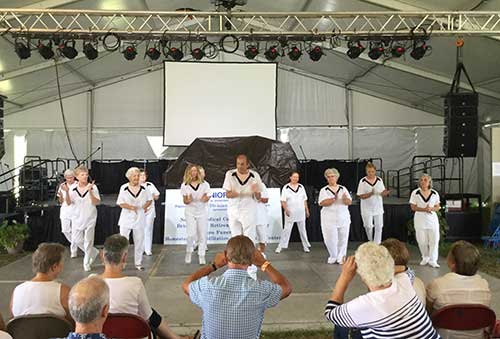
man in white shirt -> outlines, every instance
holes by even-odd
[[[427,309],[432,312],[447,306],[457,304],[481,304],[489,306],[491,299],[491,292],[487,281],[477,274],[480,260],[480,254],[478,249],[472,244],[465,241],[457,241],[452,246],[448,254],[448,266],[451,272],[432,281],[427,287]],[[442,338],[483,338],[483,330],[469,331],[454,331],[439,329],[439,332]]]

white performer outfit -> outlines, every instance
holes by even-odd
[[[297,223],[297,225],[304,251],[308,252],[311,246],[308,239],[306,228],[306,214],[305,203],[308,198],[305,189],[300,183],[295,191],[288,183],[282,188],[281,195],[281,201],[285,202],[290,215],[284,217],[285,221],[278,248],[288,248],[289,241],[294,223]]]
[[[208,202],[203,202],[202,199],[205,195],[211,196],[210,186],[208,182],[204,181],[195,186],[183,183],[180,190],[182,196],[191,195],[192,199],[191,203],[187,204],[185,207],[186,231],[187,235],[186,244],[186,252],[191,253],[194,251],[195,245],[198,241],[198,254],[200,257],[204,257],[207,249],[208,215]]]
[[[246,180],[242,182],[237,175],[237,169],[227,171],[223,185],[223,190],[236,192],[240,195],[238,197],[228,199],[228,213],[229,225],[232,236],[242,235],[242,234],[248,237],[255,243],[256,236],[257,212],[258,203],[254,196],[251,188],[254,183],[261,187],[262,181],[258,173],[252,170],[249,170],[249,175]]]
[[[360,209],[364,227],[367,235],[368,241],[373,241],[377,244],[380,244],[382,240],[383,220],[383,215],[384,213],[382,192],[386,189],[381,178],[377,177],[373,183],[370,183],[366,176],[359,181],[357,192],[357,196],[373,192],[374,194],[368,198],[364,199],[360,199]],[[375,227],[375,232],[373,235],[373,230]]]
[[[81,249],[85,253],[83,262],[84,270],[89,271],[92,263],[93,263],[99,252],[94,246],[94,238],[97,215],[97,209],[90,198],[90,194],[93,194],[96,199],[100,200],[99,189],[94,185],[91,193],[84,188],[84,192],[79,190],[78,184],[75,184],[69,192],[71,201],[74,206],[74,217],[72,220],[72,245]]]
[[[345,194],[346,198],[352,199],[347,189],[341,185],[337,185],[337,191],[334,191],[328,186],[323,187],[320,191],[318,201],[320,203],[327,199],[335,198],[336,200],[332,205],[321,207],[321,225],[324,242],[329,253],[328,263],[341,263],[346,255],[351,220],[348,205],[344,204],[342,200]]]
[[[440,229],[438,217],[436,211],[428,212],[418,211],[414,213],[414,225],[416,238],[422,257],[422,261],[426,263],[437,263],[438,259],[439,242],[440,234]],[[420,188],[414,190],[411,194],[409,203],[415,205],[420,208],[433,207],[440,203],[439,193],[431,188],[430,195],[425,199],[420,189]]]
[[[136,211],[124,208],[122,208],[119,219],[118,224],[120,227],[120,234],[128,239],[131,231],[133,231],[134,247],[134,260],[136,268],[142,266],[142,260],[144,249],[144,232],[146,218],[143,206],[152,199],[151,195],[144,185],[139,185],[139,189],[135,195],[129,188],[129,183],[121,185],[116,205],[125,204],[137,207]]]
[[[144,184],[150,195],[152,199],[152,203],[149,208],[145,213],[145,225],[144,232],[145,230],[144,239],[145,254],[150,255],[152,254],[153,233],[154,227],[154,221],[156,216],[155,203],[155,197],[160,195],[160,193],[154,184],[150,182],[145,182]]]
[[[269,223],[269,219],[267,207],[265,203],[258,201],[257,204],[257,214],[256,237],[256,242],[258,243],[267,244],[267,230]],[[269,197],[268,193],[267,188],[264,183],[262,183],[261,190],[261,198],[268,199]]]
[[[63,202],[61,203],[60,212],[61,231],[65,235],[66,239],[70,242],[70,254],[72,258],[77,256],[77,252],[78,248],[72,241],[72,220],[74,217],[74,208],[73,204],[68,205],[66,201],[66,195],[75,187],[75,183],[71,184],[73,185],[68,186],[68,192],[59,187],[58,191],[58,195],[62,197]]]

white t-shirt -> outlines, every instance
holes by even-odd
[[[138,190],[136,194],[131,191],[128,183],[121,185],[119,193],[116,204],[118,205],[123,204],[128,204],[139,208],[135,211],[129,210],[131,209],[122,208],[119,219],[118,224],[121,227],[132,229],[144,228],[144,222],[145,212],[143,207],[147,202],[152,200],[150,192],[146,189],[145,185],[140,185]]]
[[[90,196],[91,193],[80,188],[77,183],[70,191],[70,197],[71,201],[74,206],[74,218],[72,221],[74,227],[79,230],[84,230],[91,227],[95,227],[97,216],[97,209],[95,205],[93,205]],[[98,188],[94,185],[92,190],[92,194],[100,201],[100,196]]]
[[[148,215],[152,214],[154,219],[155,216],[156,218],[155,201],[154,197],[160,195],[160,193],[154,184],[150,182],[146,182],[144,185],[146,186],[146,188],[149,192],[153,201],[151,205],[146,213],[146,215]]]
[[[12,337],[6,332],[0,330],[0,339],[12,339]]]
[[[191,203],[187,204],[185,208],[185,213],[196,216],[208,214],[208,202],[203,202],[201,199],[205,196],[209,196],[211,195],[209,182],[204,181],[197,185],[188,184],[182,183],[180,191],[182,196],[191,195],[192,199],[193,199]]]
[[[152,313],[152,309],[147,296],[144,285],[140,278],[128,276],[127,277],[117,278],[108,278],[104,279],[109,288],[110,294],[110,306],[109,313],[125,313],[137,315],[146,320],[148,320]]]
[[[374,194],[366,199],[360,199],[360,209],[362,215],[380,215],[384,213],[382,192],[386,189],[384,184],[381,178],[377,177],[373,183],[370,183],[366,176],[359,181],[357,192],[358,197],[360,195],[371,193],[373,190]]]
[[[227,191],[231,191],[236,192],[241,195],[242,194],[244,196],[239,196],[235,198],[228,199],[228,208],[229,212],[236,212],[241,209],[254,210],[257,208],[257,201],[253,196],[251,188],[253,184],[257,184],[261,188],[262,181],[258,173],[250,169],[248,178],[244,181],[242,181],[238,178],[236,169],[233,169],[226,172],[225,179],[223,185],[223,189]]]
[[[257,225],[262,225],[264,226],[269,224],[268,212],[266,204],[259,201],[257,207]],[[261,190],[261,198],[265,198],[263,199],[269,198],[269,194],[268,193],[267,188],[264,183],[262,183]]]
[[[449,305],[458,304],[482,304],[490,307],[491,297],[491,293],[488,282],[479,275],[465,276],[450,272],[432,281],[427,287],[427,299],[433,303],[433,309],[437,310]],[[440,329],[439,332],[443,338],[483,338],[483,330],[473,331],[449,331]]]
[[[295,191],[290,185],[291,184],[287,184],[282,188],[281,195],[281,201],[286,203],[290,216],[285,215],[285,219],[290,221],[297,222],[303,221],[306,219],[305,202],[307,199],[307,195],[304,187],[299,183]]]
[[[61,283],[54,281],[41,282],[27,281],[15,287],[12,298],[12,312],[15,317],[24,315],[45,314],[54,314],[58,316],[65,317],[66,313],[60,301]]]
[[[425,212],[417,211],[414,215],[414,225],[415,229],[431,229],[435,228],[439,229],[439,222],[437,214],[435,211],[430,212]],[[439,194],[435,190],[431,189],[430,194],[426,200],[420,189],[420,188],[414,190],[411,194],[409,203],[415,205],[420,208],[433,207],[440,202]]]
[[[74,183],[68,186],[68,192],[67,192],[60,187],[62,186],[59,186],[58,193],[62,198],[63,202],[61,203],[60,212],[60,219],[72,219],[74,216],[74,208],[73,204],[69,205],[67,205],[66,200],[66,194],[70,194],[69,193],[74,187],[77,183]]]
[[[332,204],[328,206],[323,206],[321,209],[321,225],[327,226],[331,226],[336,228],[343,227],[348,227],[351,221],[350,216],[349,210],[347,205],[343,203],[342,198],[345,196],[351,200],[351,196],[348,191],[345,187],[341,185],[337,185],[337,191],[335,191],[327,185],[321,189],[319,194],[318,203],[320,203],[324,200],[332,198],[336,198],[336,201]]]

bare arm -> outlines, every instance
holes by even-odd
[[[333,198],[328,198],[330,199],[325,199],[320,202],[319,201],[319,205],[323,207],[333,205],[331,204],[335,203],[335,200],[337,199]]]
[[[65,318],[72,323],[74,323],[74,321],[71,316],[69,310],[68,300],[69,298],[70,287],[64,284],[61,284],[60,295],[60,302],[64,309],[66,313],[66,314]]]
[[[412,212],[429,212],[433,211],[433,208],[429,207],[422,208],[417,206],[416,204],[410,204]]]
[[[362,194],[358,194],[358,197],[363,200],[366,199],[367,199],[374,195],[374,192],[373,191],[368,193]]]
[[[149,200],[144,204],[143,208],[145,211],[150,207],[153,201],[154,200]]]
[[[306,217],[309,218],[310,214],[310,213],[307,200],[305,200],[304,203],[304,205],[306,213]]]
[[[265,198],[261,197],[260,200],[261,202],[265,204],[269,202],[269,198]]]
[[[269,277],[272,282],[280,286],[282,290],[281,299],[283,299],[287,297],[291,294],[292,290],[292,286],[288,280],[277,270],[273,267],[271,263],[269,263],[266,268],[265,271]],[[266,260],[262,255],[262,253],[257,249],[254,251],[253,264],[260,267],[266,262]]]
[[[356,272],[356,265],[355,261],[354,256],[349,256],[346,261],[342,267],[342,271],[340,276],[337,281],[334,289],[330,298],[333,301],[341,305],[344,301],[344,296],[349,284],[355,276]]]
[[[232,199],[230,198],[235,198],[239,196],[238,192],[234,191],[226,190],[226,197]]]
[[[201,268],[189,276],[182,284],[182,288],[185,294],[189,296],[189,285],[193,282],[198,280],[205,276],[209,275],[210,273],[214,272],[212,265],[208,265]],[[218,270],[219,269],[227,264],[227,259],[225,253],[221,252],[216,255],[214,260],[214,264]]]
[[[159,199],[160,195],[159,194],[155,194],[154,196],[153,194],[153,198],[155,201]]]
[[[287,205],[285,201],[281,201],[281,205],[286,215],[286,216],[290,216],[290,213],[288,209],[287,210]]]
[[[123,203],[118,205],[123,209],[126,209],[134,211],[137,211],[137,207],[126,203]]]
[[[189,195],[183,195],[183,201],[185,205],[187,205],[191,203],[192,201],[192,197],[191,199]]]

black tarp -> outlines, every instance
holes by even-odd
[[[179,157],[167,172],[165,185],[169,188],[178,188],[181,183],[185,169],[188,164],[198,164],[204,167],[206,174],[206,178],[212,187],[222,187],[226,171],[235,167],[235,157],[239,154],[246,154],[250,162],[250,167],[259,173],[267,187],[281,187],[288,182],[289,175],[292,170],[297,170],[299,162],[295,153],[289,144],[257,136],[247,137],[207,138],[197,138]]]

